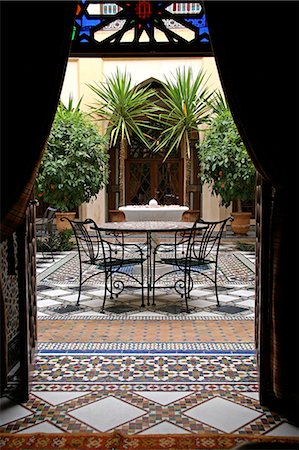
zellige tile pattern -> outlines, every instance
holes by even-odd
[[[244,307],[245,311],[232,314],[215,310],[214,291],[212,287],[199,282],[193,291],[190,302],[191,315],[181,311],[181,303],[171,293],[159,291],[157,306],[140,309],[140,294],[132,291],[109,303],[111,310],[104,314],[100,312],[103,293],[101,282],[85,286],[80,309],[74,309],[78,271],[75,252],[55,256],[55,262],[38,257],[38,346],[31,393],[28,402],[18,406],[8,398],[1,399],[1,414],[0,431],[13,433],[34,432],[89,432],[118,430],[130,434],[174,433],[259,434],[299,436],[299,430],[273,411],[259,405],[257,368],[254,347],[254,253],[235,252],[233,245],[221,248],[222,274],[220,278],[220,298],[223,305]],[[172,304],[176,304],[176,310],[167,310]]]

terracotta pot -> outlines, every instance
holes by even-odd
[[[243,235],[247,235],[248,232],[250,228],[250,223],[251,213],[247,212],[232,212],[232,214],[231,214],[234,218],[234,219],[231,223],[231,227],[234,233],[234,234]]]
[[[109,221],[112,222],[122,222],[126,220],[124,212],[119,210],[109,210]]]
[[[61,219],[65,217],[66,217],[71,220],[74,220],[76,216],[76,212],[57,212],[55,213],[56,221],[56,227],[57,231],[62,231],[66,229],[71,229],[71,227],[70,223],[66,220],[62,221]]]
[[[182,215],[182,221],[185,222],[195,222],[195,220],[199,219],[199,210],[187,210],[189,211],[184,211]]]

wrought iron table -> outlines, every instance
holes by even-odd
[[[153,277],[153,252],[156,244],[155,239],[158,233],[165,233],[188,232],[195,225],[191,222],[182,222],[160,221],[142,221],[132,222],[108,222],[100,224],[97,224],[98,231],[106,232],[118,238],[120,237],[123,239],[124,234],[133,233],[144,233],[146,237],[147,259],[147,267],[146,271],[147,275],[147,302],[149,306],[149,297],[152,289]],[[198,223],[196,228],[202,229],[206,228],[206,225]]]

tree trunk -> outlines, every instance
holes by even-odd
[[[237,199],[236,200],[237,209],[236,212],[242,212],[242,208],[241,199],[239,198]]]
[[[120,149],[119,170],[119,206],[124,206],[125,202],[125,163],[127,148],[127,143],[126,139],[122,139],[120,143]]]

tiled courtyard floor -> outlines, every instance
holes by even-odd
[[[43,320],[39,322],[39,342],[90,342],[95,343],[100,341],[103,343],[111,342],[136,343],[143,343],[156,342],[162,343],[181,342],[186,344],[191,343],[209,342],[220,343],[238,343],[251,342],[254,331],[254,320],[229,320],[225,321],[211,320],[206,321],[192,320],[127,320],[123,319],[117,320],[92,320],[85,320],[68,321],[58,320],[54,321],[48,320]]]
[[[101,313],[103,287],[99,279],[85,287],[79,309],[75,308],[77,297],[77,281],[78,267],[75,253],[56,255],[54,264],[40,256],[38,264],[38,348],[30,398],[26,404],[15,405],[8,399],[1,399],[0,431],[15,433],[42,431],[46,432],[105,431],[119,430],[130,434],[177,433],[243,433],[299,436],[299,430],[273,411],[259,405],[257,369],[254,347],[254,254],[238,252],[227,246],[221,252],[220,304],[231,307],[227,312],[216,309],[213,287],[199,282],[192,294],[190,303],[191,313],[187,315],[180,300],[170,292],[161,290],[155,307],[140,308],[139,292],[131,291],[110,302],[105,314]]]

